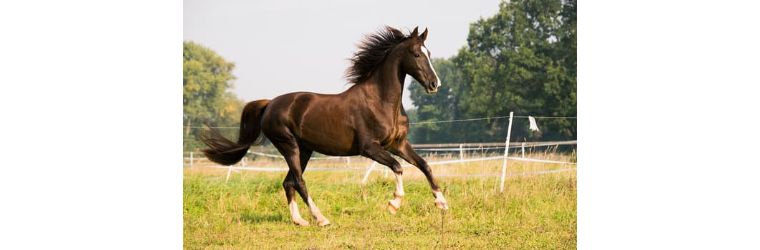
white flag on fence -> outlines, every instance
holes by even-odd
[[[539,131],[539,129],[536,122],[535,118],[531,116],[528,117],[529,121],[530,130],[535,131]]]

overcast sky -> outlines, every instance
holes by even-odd
[[[288,92],[307,91],[322,93],[339,93],[349,86],[343,76],[348,64],[347,60],[356,49],[356,45],[365,34],[372,33],[385,25],[396,27],[405,31],[419,25],[421,29],[428,27],[430,31],[426,45],[434,57],[451,57],[466,43],[469,25],[480,18],[492,16],[498,9],[499,0],[445,1],[401,1],[397,0],[371,1],[247,1],[243,0],[223,1],[184,0],[184,39],[194,41],[212,49],[228,60],[237,64],[233,73],[236,77],[234,92],[243,100],[269,99]],[[413,107],[406,91],[403,100],[405,108]],[[407,86],[412,77],[407,77]]]

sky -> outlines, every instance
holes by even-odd
[[[426,46],[434,58],[454,56],[461,47],[465,45],[470,23],[477,21],[481,17],[490,17],[498,11],[499,0],[447,1],[402,1],[396,0],[374,1],[243,1],[239,0],[223,1],[184,0],[183,39],[201,44],[215,51],[227,60],[236,63],[233,73],[236,77],[233,92],[246,102],[261,99],[270,99],[289,92],[304,91],[323,93],[338,93],[350,87],[343,75],[349,64],[348,60],[356,49],[356,45],[366,34],[370,34],[387,25],[406,31],[418,26],[423,30],[427,27],[429,31]],[[404,91],[403,104],[405,108],[413,108],[408,91]],[[406,89],[412,78],[407,77]]]

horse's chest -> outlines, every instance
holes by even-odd
[[[402,124],[395,124],[397,125],[391,127],[387,130],[385,134],[386,134],[385,138],[382,140],[382,144],[388,146],[396,145],[398,143],[406,139],[406,138],[408,131],[408,127]]]

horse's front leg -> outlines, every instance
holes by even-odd
[[[397,212],[400,207],[402,198],[403,198],[404,194],[402,178],[403,174],[403,170],[399,162],[394,159],[391,155],[376,142],[365,145],[363,150],[362,155],[371,159],[392,169],[396,177],[396,190],[394,193],[394,199],[389,201],[388,206],[389,211],[393,214]]]
[[[417,167],[426,177],[430,185],[434,195],[435,199],[435,203],[438,208],[446,210],[448,209],[448,204],[436,181],[433,176],[430,168],[426,161],[415,152],[412,148],[408,141],[405,140],[399,144],[400,145],[390,152],[402,158],[411,164]]]

